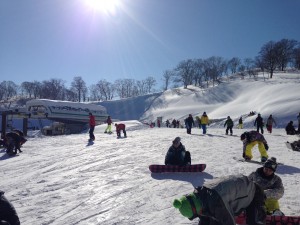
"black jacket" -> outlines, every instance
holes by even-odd
[[[16,211],[14,207],[6,198],[3,191],[0,191],[0,220],[7,222],[11,225],[20,225],[19,217],[18,216]]]

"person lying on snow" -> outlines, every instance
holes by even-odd
[[[228,176],[206,181],[203,186],[196,187],[193,193],[184,196],[179,199],[175,199],[173,202],[173,206],[178,209],[183,216],[191,220],[199,217],[199,225],[235,225],[235,216],[240,215],[244,210],[246,214],[246,221],[248,225],[260,225],[265,224],[266,213],[264,205],[264,193],[260,186],[250,180],[247,176],[241,175],[235,176]]]
[[[165,157],[165,165],[176,165],[181,166],[190,165],[191,163],[191,156],[189,151],[186,151],[185,146],[181,144],[181,139],[180,137],[176,137],[173,141]]]

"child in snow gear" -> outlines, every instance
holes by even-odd
[[[96,125],[95,118],[91,112],[89,114],[89,127],[90,125],[89,133],[90,139],[88,140],[93,141],[95,140],[94,132],[93,134],[95,126]]]
[[[10,155],[13,155],[17,154],[18,150],[20,151],[18,152],[22,152],[20,148],[27,140],[28,139],[25,139],[22,132],[20,133],[17,131],[12,131],[14,132],[10,132],[6,133],[4,141],[4,145],[6,146],[7,150],[6,152]]]
[[[121,136],[121,132],[122,130],[125,138],[127,137],[127,136],[125,128],[126,128],[125,124],[120,123],[120,124],[115,123],[117,124],[115,124],[117,135],[117,137],[120,138]]]
[[[288,136],[289,135],[295,135],[297,133],[293,125],[293,121],[290,121],[286,127],[285,129]]]
[[[238,129],[243,129],[243,121],[242,117],[240,117],[239,122]]]
[[[263,127],[264,126],[263,117],[262,119],[260,112],[255,120],[254,125],[255,126],[257,126],[257,132],[259,132],[259,128],[261,130],[261,134],[265,133],[264,132]]]
[[[104,133],[108,133],[111,134],[112,132],[112,121],[110,116],[109,115],[106,121],[107,125],[107,128],[106,128]]]
[[[283,215],[279,208],[279,204],[278,200],[282,197],[284,193],[284,189],[281,178],[275,174],[277,167],[276,157],[272,157],[269,159],[265,162],[263,167],[259,168],[254,172],[253,172],[248,176],[249,180],[250,180],[258,184],[264,191],[266,198],[265,204],[267,211],[268,214],[281,215]]]
[[[181,166],[190,165],[191,163],[191,156],[189,151],[186,151],[185,147],[186,146],[182,145],[180,137],[176,137],[173,141],[165,157],[165,165],[176,165]]]
[[[209,119],[206,113],[207,112],[204,112],[200,119],[202,130],[203,130],[203,134],[206,134],[207,128],[207,127],[209,124]]]
[[[192,127],[193,127],[195,123],[194,124],[194,120],[191,114],[189,114],[188,118],[185,119],[185,123],[187,131],[187,134],[191,134]]]
[[[257,144],[258,144],[258,148],[261,155],[261,162],[265,162],[268,158],[267,150],[269,148],[266,140],[265,139],[263,135],[256,131],[252,131],[248,132],[244,132],[241,136],[241,141],[243,141],[243,158],[246,160],[250,160],[253,158],[252,153],[252,148]]]
[[[200,219],[199,224],[204,225],[235,225],[235,216],[240,214],[244,210],[246,210],[247,220],[247,225],[254,225],[265,224],[266,213],[264,206],[264,194],[261,188],[256,184],[248,179],[248,177],[241,175],[236,176],[228,176],[219,178],[205,182],[203,186],[195,188],[193,193],[174,200],[173,206],[178,209],[183,216],[191,220],[192,220],[198,217]]]
[[[0,190],[0,224],[7,225],[20,225],[19,217],[18,216],[16,211],[14,207],[4,195],[4,192]]]
[[[269,133],[272,133],[272,130],[273,122],[276,127],[276,123],[272,116],[273,115],[270,115],[267,120],[267,122],[266,126]]]
[[[226,133],[227,136],[228,134],[228,130],[230,130],[230,134],[232,135],[233,133],[232,129],[234,125],[234,124],[231,118],[229,117],[231,116],[228,116],[226,122],[225,120],[224,128],[227,124]]]

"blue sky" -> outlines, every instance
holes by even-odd
[[[18,84],[24,81],[40,81],[58,78],[66,81],[68,87],[75,76],[81,76],[88,85],[95,84],[102,78],[113,83],[116,79],[131,78],[142,80],[149,76],[153,76],[160,82],[164,70],[173,69],[181,60],[197,58],[207,58],[213,56],[219,56],[229,59],[233,57],[243,58],[256,56],[262,46],[269,41],[278,41],[283,38],[294,39],[300,42],[300,31],[299,27],[300,17],[300,1],[296,0],[283,1],[279,0],[124,0],[116,1],[114,10],[99,10],[94,4],[93,8],[89,3],[97,0],[0,0],[0,82],[4,80],[11,80]]]

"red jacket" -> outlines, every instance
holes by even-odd
[[[118,124],[117,123],[116,128],[117,131],[124,130],[125,130],[125,124]]]
[[[95,126],[96,125],[95,118],[93,115],[90,115],[89,118],[89,125],[91,126]]]

